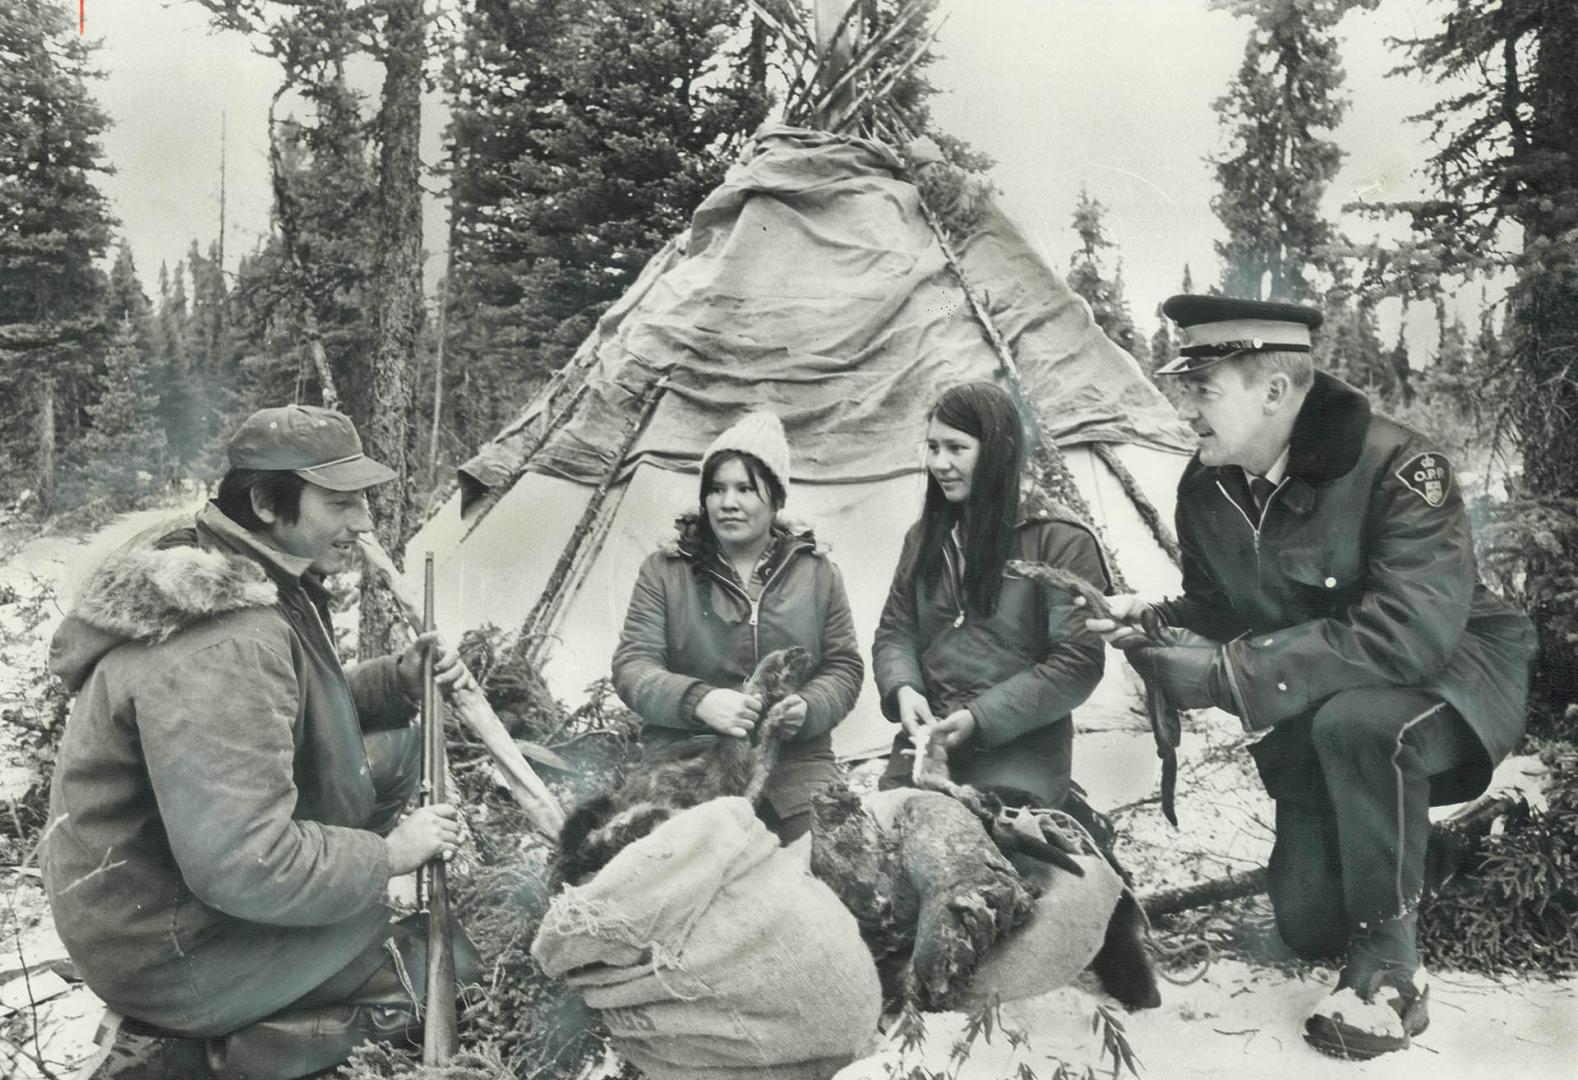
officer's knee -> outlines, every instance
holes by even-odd
[[[1380,714],[1370,696],[1360,691],[1344,691],[1332,696],[1318,709],[1313,718],[1310,736],[1320,758],[1351,757],[1377,753],[1390,754],[1395,743],[1395,726],[1389,717]]]

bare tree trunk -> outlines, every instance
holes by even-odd
[[[438,317],[435,346],[434,387],[431,430],[427,458],[427,482],[432,485],[436,476],[444,396],[445,355],[447,332],[447,312],[450,286],[455,264],[454,254],[457,237],[456,222],[458,207],[453,178],[459,167],[458,151],[451,161],[450,192],[444,274],[440,284],[438,300]]]
[[[431,430],[428,451],[427,469],[428,483],[432,483],[436,475],[442,417],[445,346],[447,324],[448,272],[441,284],[438,300],[438,323],[435,346],[434,383]]]
[[[421,281],[420,104],[426,28],[421,0],[388,0],[384,33],[384,78],[379,119],[380,165],[378,200],[379,248],[372,286],[374,337],[369,421],[362,433],[368,454],[395,470],[397,480],[369,489],[369,502],[377,533],[386,550],[399,557],[414,526],[410,483],[412,464],[417,458],[414,429],[409,420],[414,400],[413,371],[418,332],[423,315]],[[389,651],[395,644],[399,616],[385,590],[379,589],[368,574],[362,588],[360,647],[363,657]]]
[[[751,29],[747,55],[747,70],[749,83],[752,89],[765,96],[767,88],[767,27],[759,16],[753,15],[751,21]]]
[[[307,339],[306,346],[313,368],[319,379],[321,400],[324,407],[338,411],[342,408],[337,388],[319,330],[315,311],[310,301],[304,299],[301,308],[304,334]]]
[[[1578,290],[1573,289],[1571,273],[1574,246],[1570,210],[1555,214],[1548,209],[1524,214],[1524,253],[1508,314],[1507,336],[1520,373],[1521,391],[1513,409],[1521,450],[1523,492],[1541,498],[1578,500],[1578,379],[1574,375],[1578,344]],[[1522,183],[1548,207],[1570,207],[1578,193],[1578,163],[1571,150],[1578,138],[1578,83],[1572,75],[1578,63],[1578,8],[1549,4],[1539,22],[1537,64],[1520,78],[1515,74],[1516,50],[1509,44],[1508,85],[1511,95],[1521,86],[1533,108],[1523,165],[1548,162]],[[1530,612],[1539,628],[1540,648],[1534,667],[1532,701],[1558,714],[1578,700],[1578,647],[1554,630],[1571,617],[1559,588],[1550,585],[1533,592]],[[1558,582],[1571,573],[1571,552],[1552,553],[1533,548],[1527,554],[1527,578]]]
[[[52,375],[44,374],[39,377],[36,394],[36,432],[38,441],[35,468],[35,484],[40,516],[46,515],[53,511],[54,505],[56,460],[55,447],[56,442],[55,419],[55,383]]]

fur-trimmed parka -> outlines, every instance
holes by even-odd
[[[728,565],[701,544],[694,514],[679,520],[679,536],[663,544],[642,564],[612,663],[613,684],[621,699],[643,719],[644,739],[650,749],[694,738],[718,737],[695,716],[695,705],[713,688],[739,689],[761,657],[774,650],[800,645],[814,658],[813,676],[798,692],[807,703],[807,716],[800,730],[784,744],[764,797],[781,820],[809,812],[811,798],[836,778],[830,731],[853,708],[865,675],[841,574],[811,533],[775,522],[773,548],[760,597],[753,602]]]
[[[112,556],[91,578],[52,642],[51,666],[77,696],[57,759],[43,868],[58,931],[89,988],[122,1013],[195,1037],[222,1034],[285,1007],[345,967],[385,931],[388,860],[384,839],[367,829],[376,801],[362,730],[404,724],[413,710],[400,692],[392,656],[342,671],[330,633],[325,592],[303,560],[270,547],[209,505],[190,525]]]

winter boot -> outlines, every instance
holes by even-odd
[[[1428,987],[1423,967],[1409,973],[1396,969],[1375,970],[1362,986],[1350,983],[1346,969],[1335,990],[1320,1003],[1305,1023],[1305,1040],[1318,1050],[1336,1057],[1362,1060],[1409,1047],[1411,1039],[1428,1027]]]

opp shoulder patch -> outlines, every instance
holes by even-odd
[[[1446,499],[1452,485],[1452,468],[1447,458],[1438,452],[1428,451],[1409,458],[1394,474],[1411,490],[1422,498],[1432,507],[1439,507]]]

